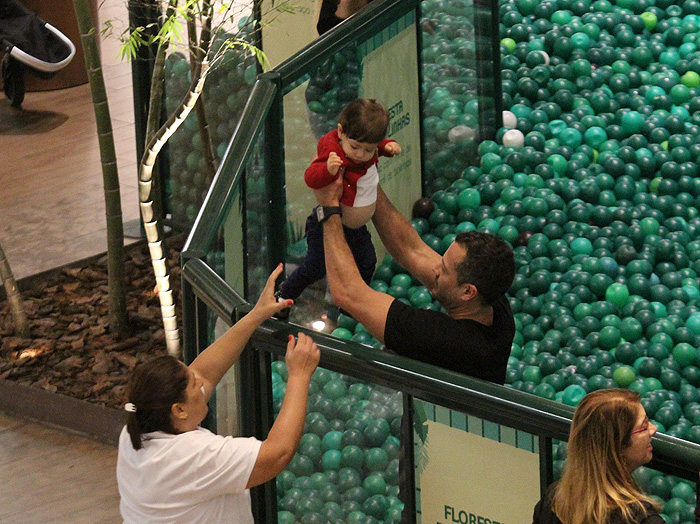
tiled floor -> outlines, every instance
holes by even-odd
[[[0,521],[4,524],[33,524],[46,523],[79,524],[117,523],[122,521],[119,514],[119,498],[115,479],[116,449],[72,433],[17,419],[0,413],[0,476],[4,479],[0,486]]]
[[[22,111],[13,109],[3,95],[0,101],[0,240],[17,279],[106,251],[107,244],[101,166],[89,85],[83,85],[57,91],[27,93]],[[116,448],[71,433],[24,421],[0,413],[0,477],[5,479],[0,487],[0,523],[56,523],[85,524],[121,522],[118,509],[119,499],[115,479]],[[137,178],[130,65],[117,60],[118,42],[113,38],[102,42],[102,57],[114,131],[120,179],[123,217],[125,221],[138,219]],[[100,21],[113,20],[117,26],[126,20],[126,0],[104,0],[100,5]]]
[[[107,246],[102,177],[94,116],[89,85],[82,85],[55,91],[27,93],[21,110],[11,108],[4,95],[0,101],[0,241],[17,279],[106,251]],[[124,222],[138,218],[137,180],[133,109],[130,65],[117,59],[119,43],[115,36],[102,41],[103,70],[107,88],[117,153]],[[118,28],[126,22],[126,0],[106,0],[100,4],[100,21],[111,20]]]

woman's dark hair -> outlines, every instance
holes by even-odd
[[[372,144],[381,142],[386,136],[389,124],[389,116],[388,112],[380,103],[373,99],[366,99],[360,98],[350,102],[344,107],[339,116],[338,122],[342,127],[342,131],[348,138],[359,142]]]
[[[186,397],[185,393],[189,380],[186,366],[173,356],[161,356],[139,365],[135,370],[130,380],[128,391],[128,401],[135,406],[136,412],[128,412],[127,429],[134,449],[138,450],[142,448],[141,434],[158,431],[175,434],[171,416],[171,406],[176,403],[185,401]]]

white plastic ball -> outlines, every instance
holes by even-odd
[[[503,136],[503,145],[505,146],[522,147],[524,144],[524,136],[522,132],[516,129],[509,129]]]
[[[509,111],[503,111],[502,117],[503,123],[503,127],[511,128],[515,128],[517,123],[517,118],[513,112]]]
[[[475,130],[467,126],[459,125],[452,128],[448,133],[448,140],[452,143],[465,140],[470,140],[474,139],[475,135]]]

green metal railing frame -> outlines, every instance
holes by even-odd
[[[244,296],[229,285],[205,261],[206,255],[238,192],[243,192],[246,164],[261,133],[265,132],[264,161],[270,207],[268,260],[270,269],[284,258],[284,232],[277,224],[284,223],[284,179],[282,153],[282,101],[284,90],[331,54],[352,42],[371,36],[397,18],[418,7],[419,0],[383,0],[374,3],[362,12],[322,37],[271,72],[259,75],[254,85],[248,102],[182,253],[184,344],[186,361],[190,362],[211,342],[208,315],[212,312],[230,326],[248,312],[251,306]],[[539,439],[542,490],[552,479],[552,439],[566,440],[574,408],[512,389],[496,385],[433,366],[272,319],[264,323],[255,333],[241,359],[242,406],[256,406],[243,419],[243,432],[263,439],[273,422],[271,395],[271,362],[273,357],[283,356],[289,335],[301,331],[313,336],[321,350],[321,365],[325,368],[403,392],[405,407],[413,397],[533,434]],[[653,439],[655,454],[651,467],[689,480],[695,480],[700,466],[700,446],[667,435],[656,435]],[[273,482],[267,484],[253,493],[255,522],[276,522],[276,500]],[[412,432],[405,436],[412,442]],[[212,419],[204,422],[213,427]]]
[[[271,319],[263,324],[253,336],[251,342],[256,351],[280,356],[284,354],[289,335],[301,331],[314,337],[321,350],[321,365],[325,368],[403,392],[429,402],[549,439],[567,440],[574,407],[572,407],[516,390],[477,379],[428,364],[371,348],[349,340],[343,340],[279,320]],[[183,278],[190,283],[198,301],[213,311],[229,325],[250,310],[250,304],[234,290],[202,260],[193,259],[183,266]],[[653,436],[654,458],[649,466],[660,471],[690,480],[696,480],[700,464],[700,445],[662,434]]]

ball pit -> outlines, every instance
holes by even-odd
[[[494,182],[501,186],[501,195],[472,222],[478,229],[486,218],[498,220],[501,236],[509,240],[517,234],[521,241],[514,244],[519,271],[511,290],[511,303],[519,326],[508,376],[510,386],[575,405],[570,388],[629,387],[641,394],[653,420],[669,434],[697,442],[698,428],[682,411],[695,402],[679,393],[698,386],[698,312],[700,225],[699,215],[700,109],[700,54],[695,43],[700,30],[694,6],[687,4],[557,0],[541,2],[534,7],[525,2],[500,2],[503,104],[518,119],[515,128],[503,132],[500,143],[482,143],[480,169],[466,169],[462,176],[480,191]],[[510,165],[519,173],[497,181],[497,166]],[[516,129],[524,134],[523,147],[506,138]],[[519,181],[538,174],[538,183],[527,186]],[[522,188],[522,199],[511,199],[512,187]],[[535,51],[546,54],[549,65]],[[545,203],[534,208],[535,198]]]
[[[700,305],[698,301],[700,261],[700,91],[699,10],[695,3],[549,0],[505,2],[500,3],[504,128],[498,134],[498,142],[481,142],[477,167],[461,164],[461,175],[433,168],[441,159],[440,132],[451,132],[443,114],[437,114],[436,107],[462,107],[465,111],[451,118],[468,118],[467,105],[426,74],[423,89],[427,105],[424,114],[424,130],[438,147],[426,148],[426,175],[436,208],[425,223],[414,220],[414,227],[440,251],[438,226],[443,234],[472,229],[487,231],[496,221],[496,233],[514,246],[518,270],[510,295],[518,329],[506,379],[510,386],[575,406],[585,392],[604,387],[628,387],[639,392],[650,416],[665,433],[700,443],[695,394],[700,383]],[[455,26],[463,20],[445,15],[446,0],[428,0],[422,3],[430,35],[426,45],[453,51]],[[663,511],[675,522],[692,521],[692,500],[680,511],[677,497],[668,501]],[[456,213],[444,205],[450,193],[463,197]],[[469,205],[464,197],[470,189],[481,195],[482,203]],[[654,495],[667,499],[669,494],[654,487],[675,480],[646,484]],[[424,49],[423,60],[432,58]]]
[[[311,523],[352,522],[360,524],[399,523],[403,505],[398,499],[400,437],[400,424],[403,407],[400,393],[370,385],[319,367],[312,377],[304,431],[297,453],[285,471],[277,477],[278,521]],[[279,413],[286,388],[287,371],[283,360],[272,363],[273,409],[275,416]]]

